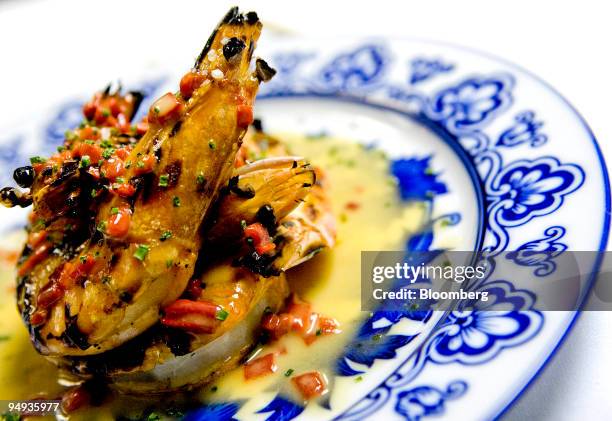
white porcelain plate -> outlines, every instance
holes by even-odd
[[[268,130],[334,134],[385,150],[391,159],[410,158],[409,173],[420,183],[398,186],[414,196],[433,190],[440,194],[420,198],[431,203],[431,220],[447,219],[458,250],[486,249],[489,253],[528,248],[533,251],[531,260],[516,263],[534,270],[547,265],[553,250],[603,250],[608,236],[610,200],[607,170],[592,133],[572,106],[548,85],[522,69],[501,60],[453,46],[405,40],[387,39],[352,41],[294,39],[286,42],[263,43],[257,53],[268,60],[279,71],[273,81],[263,87],[256,106]],[[336,363],[335,385],[324,405],[304,407],[272,392],[249,400],[215,402],[187,414],[186,419],[232,419],[287,420],[292,418],[418,420],[436,415],[436,419],[489,419],[502,413],[537,374],[571,328],[576,312],[508,311],[509,298],[498,294],[494,305],[503,306],[504,311],[471,311],[417,314],[376,312],[367,320]],[[10,169],[25,163],[28,155],[48,153],[63,140],[64,130],[80,122],[80,104],[91,94],[85,91],[81,99],[70,99],[47,114],[32,116],[34,124],[0,132],[0,182],[9,183]],[[133,84],[154,96],[175,85],[180,75],[161,74]],[[433,228],[420,234],[407,248],[434,249],[439,241]],[[5,232],[22,224],[25,213],[1,210],[0,229]],[[424,325],[422,333],[407,330],[406,320]],[[589,224],[579,224],[584,215],[588,203]],[[424,172],[429,164],[437,176]],[[592,261],[593,273],[600,262]],[[590,288],[590,282],[584,283],[583,292]]]

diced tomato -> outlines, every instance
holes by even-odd
[[[323,376],[319,372],[316,371],[312,372],[308,372],[292,378],[291,380],[298,389],[302,396],[307,400],[321,395],[326,392],[326,382]]]
[[[253,109],[251,105],[243,104],[237,105],[237,125],[242,128],[246,128],[252,123],[254,118],[253,115]]]
[[[148,118],[149,122],[154,122],[160,124],[162,124],[167,121],[178,117],[183,109],[183,104],[172,92],[168,92],[153,103],[149,111]]]
[[[311,304],[301,300],[294,294],[291,298],[286,311],[280,314],[269,314],[264,316],[262,320],[262,328],[270,333],[272,339],[278,339],[291,331],[293,331],[301,335],[306,344],[310,344],[316,340],[319,336],[331,334],[340,333],[339,324],[335,319],[323,316],[311,310]]]
[[[85,103],[82,110],[84,115],[87,120],[92,120],[94,117],[97,107],[97,105],[92,101]]]
[[[124,237],[128,233],[130,225],[131,219],[131,211],[128,207],[119,208],[116,214],[111,215],[108,223],[106,233],[112,237],[119,238]]]
[[[47,232],[46,230],[43,230],[39,231],[30,233],[28,237],[27,244],[33,249],[39,246],[47,237]]]
[[[356,202],[352,201],[346,203],[345,208],[348,210],[356,210],[360,208],[360,204]]]
[[[90,144],[83,142],[78,142],[72,150],[72,157],[76,158],[80,158],[83,156],[89,156],[91,163],[96,164],[102,157],[102,150],[99,146]]]
[[[95,258],[90,255],[86,255],[86,256],[78,258],[78,261],[72,262],[66,262],[63,267],[58,280],[60,286],[65,289],[71,288],[81,278],[90,274],[95,264]]]
[[[78,133],[80,138],[84,140],[95,140],[99,139],[100,135],[100,134],[99,130],[95,129],[91,126],[85,126],[84,128],[80,129]]]
[[[249,225],[244,229],[244,234],[245,238],[249,238],[253,241],[253,245],[257,253],[261,255],[265,254],[275,249],[275,245],[272,240],[268,232],[262,224],[257,222]]]
[[[83,386],[78,386],[73,388],[68,391],[62,396],[61,405],[62,411],[65,413],[69,413],[89,404],[91,396],[88,390]]]
[[[64,295],[64,291],[60,284],[52,281],[43,287],[37,298],[37,304],[39,308],[48,308],[57,301]]]
[[[124,147],[116,149],[115,154],[118,157],[123,160],[124,160],[129,156],[130,152],[129,146],[125,146],[127,147]]]
[[[112,181],[125,174],[126,172],[123,161],[117,157],[112,157],[104,161],[100,169],[102,175],[108,179]]]
[[[112,189],[113,192],[119,196],[124,198],[128,198],[132,196],[133,196],[136,191],[135,187],[132,185],[128,183],[123,183],[121,184],[113,184]]]
[[[319,319],[319,328],[323,334],[331,334],[340,333],[339,325],[338,321],[333,318],[322,316]]]
[[[48,255],[52,247],[51,243],[45,242],[33,251],[28,257],[21,265],[18,271],[18,275],[22,276],[26,274],[39,263],[45,259]]]
[[[250,361],[244,365],[244,378],[247,380],[254,378],[259,377],[266,375],[271,374],[277,371],[278,367],[275,362],[275,357],[273,353],[270,353],[256,359]]]
[[[186,289],[187,292],[192,298],[197,299],[199,298],[202,292],[202,282],[201,280],[196,278],[197,279],[192,279],[190,280]]]
[[[113,116],[117,117],[121,111],[117,98],[113,97],[110,97],[107,103],[109,111],[110,111]]]
[[[217,312],[220,310],[220,307],[212,303],[203,301],[195,301],[183,299],[179,299],[168,306],[164,308],[164,317],[161,318],[161,323],[167,326],[182,329],[196,333],[213,333],[219,324],[219,320],[216,319]]]
[[[148,131],[149,127],[148,121],[142,121],[136,124],[136,133],[139,135],[143,135]]]
[[[38,309],[34,311],[30,317],[29,321],[32,326],[37,326],[43,323],[47,318],[48,313],[46,309]]]
[[[183,98],[188,99],[192,96],[193,92],[203,83],[206,78],[202,74],[195,71],[190,71],[183,76],[180,82],[180,91]]]
[[[155,159],[153,155],[145,155],[138,159],[136,163],[132,163],[134,170],[135,175],[140,175],[152,172],[155,163]]]

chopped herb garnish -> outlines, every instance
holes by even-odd
[[[131,167],[132,163],[129,159],[124,165],[125,168],[128,169]]]
[[[93,199],[94,198],[97,196],[98,192],[96,189],[92,189],[90,193],[90,195]]]
[[[44,163],[46,162],[46,159],[42,157],[38,156],[33,156],[35,157],[31,157],[30,160],[31,164],[35,164]]]
[[[105,117],[109,117],[111,114],[110,110],[106,108],[102,110],[102,115]]]
[[[169,176],[168,174],[164,174],[159,177],[159,181],[158,186],[163,187],[167,187],[169,182]]]
[[[65,146],[58,146],[57,148],[57,152],[61,153],[62,152],[67,149],[66,148]]]
[[[84,155],[81,157],[80,166],[83,168],[90,166],[91,162],[90,158],[88,155]]]
[[[93,145],[96,143],[92,140],[85,140],[84,143],[89,145]]]
[[[103,140],[100,144],[101,147],[107,149],[105,148],[110,148],[114,145],[108,140]]]
[[[322,334],[322,328],[321,330],[320,328],[316,330],[316,336],[321,336]]]
[[[166,267],[169,268],[173,266],[173,261],[172,259],[168,259],[166,262]]]
[[[246,230],[247,224],[245,220],[241,220],[240,223],[241,227],[244,231],[245,228]]]
[[[136,250],[133,256],[137,259],[141,261],[144,261],[149,251],[149,247],[146,245],[138,245]]]
[[[161,110],[158,106],[154,106],[153,109],[153,111],[155,114],[159,114]]]
[[[106,222],[102,221],[97,226],[97,230],[104,233],[106,232],[107,224]]]
[[[6,341],[10,339],[10,336],[8,335],[0,335],[0,342]]]
[[[285,377],[289,377],[293,374],[294,370],[294,369],[289,368],[291,369],[286,370],[286,372],[284,374]]]
[[[376,334],[372,336],[373,341],[379,341],[382,337],[382,335],[380,334]]]
[[[112,278],[108,275],[106,275],[102,277],[102,282],[105,284],[111,283],[110,282]]]
[[[160,241],[164,241],[170,238],[171,238],[172,234],[171,231],[166,230],[166,231],[163,232],[160,237]]]
[[[229,312],[224,309],[219,309],[216,314],[216,319],[222,321],[226,320],[229,315]]]
[[[115,215],[119,213],[119,208],[117,207],[112,207],[110,213],[112,214],[110,215]]]
[[[181,206],[181,202],[179,197],[178,196],[174,196],[173,199],[173,206],[175,207],[179,207]]]
[[[361,376],[359,376],[355,378],[355,382],[361,382],[363,380],[363,376],[359,375]]]
[[[79,256],[79,259],[83,264],[86,263],[87,259],[87,256]]]
[[[113,154],[115,151],[115,149],[111,147],[104,149],[102,155],[105,159],[109,159]]]
[[[158,421],[160,420],[160,416],[157,413],[153,412],[151,413],[150,413],[146,419],[146,421]]]
[[[199,185],[205,184],[206,180],[202,172],[201,172],[197,175],[196,179],[196,183]]]
[[[116,183],[120,184],[124,184],[125,182],[125,178],[121,177],[118,177],[115,179]]]
[[[136,164],[138,168],[144,168],[145,165],[143,161],[139,160],[138,160]]]
[[[212,139],[210,139],[208,143],[208,145],[211,150],[215,150],[216,148],[216,142]]]

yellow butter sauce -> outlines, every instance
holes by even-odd
[[[278,389],[299,400],[289,378],[303,372],[317,370],[324,374],[333,387],[333,363],[368,313],[360,312],[360,251],[365,250],[402,250],[406,239],[424,225],[426,214],[425,204],[417,202],[406,204],[399,201],[395,181],[389,174],[389,162],[380,151],[367,149],[353,142],[340,139],[322,137],[312,138],[291,134],[281,134],[277,136],[287,142],[293,154],[304,156],[314,165],[324,170],[337,221],[337,243],[333,250],[324,251],[310,261],[290,271],[288,276],[291,287],[302,298],[311,303],[314,311],[336,319],[340,322],[342,334],[322,336],[309,345],[296,335],[289,335],[254,352],[254,357],[282,349],[287,351],[276,358],[278,369],[273,375],[248,381],[244,381],[242,368],[235,369],[195,394],[204,401],[246,400],[259,395],[262,399],[254,399],[246,403],[240,412],[260,409]],[[54,366],[36,353],[29,340],[27,332],[16,310],[14,286],[15,273],[12,265],[0,262],[0,399],[23,399],[41,396],[57,399],[64,388],[58,384],[58,373]],[[172,398],[138,399],[116,396],[101,406],[77,411],[69,419],[113,419],[115,414],[137,416],[148,408],[169,405]],[[16,234],[0,244],[3,250],[19,249],[24,240],[24,234]]]

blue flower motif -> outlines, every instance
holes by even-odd
[[[549,139],[546,135],[539,132],[540,128],[543,126],[543,122],[535,121],[535,113],[532,111],[525,111],[515,116],[515,124],[503,132],[496,143],[497,146],[513,147],[524,143],[528,143],[533,147],[537,147],[543,145]]]
[[[382,46],[374,45],[364,45],[353,51],[339,55],[321,70],[320,79],[324,84],[327,89],[331,89],[335,91],[346,91],[362,89],[375,84],[383,76],[388,60],[386,52]]]
[[[183,421],[237,421],[236,414],[239,410],[241,405],[236,402],[228,402],[226,403],[211,403],[192,411],[188,412],[183,419]]]
[[[63,142],[66,130],[75,128],[84,118],[82,113],[83,101],[70,101],[59,107],[59,112],[51,120],[45,129],[45,142],[49,145],[59,145]]]
[[[446,127],[452,132],[460,132],[464,130],[472,130],[476,127],[481,127],[493,118],[496,112],[500,112],[509,106],[512,101],[511,90],[513,83],[512,78],[506,74],[498,77],[479,77],[467,79],[455,86],[440,91],[433,99],[431,109],[432,117],[445,123]]]
[[[269,414],[265,421],[284,421],[293,419],[303,412],[304,407],[293,402],[278,395],[274,399],[263,408],[255,412],[258,414]]]
[[[411,59],[410,63],[411,71],[409,83],[413,85],[429,79],[437,74],[452,71],[455,65],[445,63],[439,59],[428,59],[420,57]]]
[[[442,182],[437,180],[438,175],[432,172],[429,165],[432,156],[429,156],[421,159],[415,158],[395,160],[391,162],[390,171],[397,178],[398,182],[400,197],[404,200],[424,200],[431,201],[436,194],[442,194],[448,191],[446,185]]]
[[[546,229],[544,232],[545,237],[543,238],[528,242],[520,246],[517,250],[509,252],[505,257],[522,266],[528,266],[535,267],[534,275],[541,277],[547,276],[556,270],[556,264],[554,260],[557,257],[567,249],[567,245],[557,241],[564,236],[566,229],[560,226],[553,226]]]
[[[534,217],[549,214],[561,206],[564,196],[578,189],[584,181],[584,171],[579,167],[572,164],[560,164],[556,158],[546,157],[533,161],[525,160],[517,161],[507,166],[496,176],[487,190],[491,213],[495,215],[501,224],[507,226],[517,226],[525,223]]]
[[[444,413],[445,401],[461,397],[466,391],[468,387],[467,383],[463,381],[456,381],[449,384],[445,391],[432,386],[422,386],[413,388],[409,390],[400,392],[397,396],[397,402],[394,410],[408,421],[419,421],[423,417],[439,415]]]
[[[542,322],[541,313],[534,311],[477,311],[465,310],[451,312],[444,324],[430,343],[429,354],[429,360],[440,363],[448,363],[457,361],[467,364],[479,364],[495,357],[502,349],[523,343],[531,338],[539,329]]]

